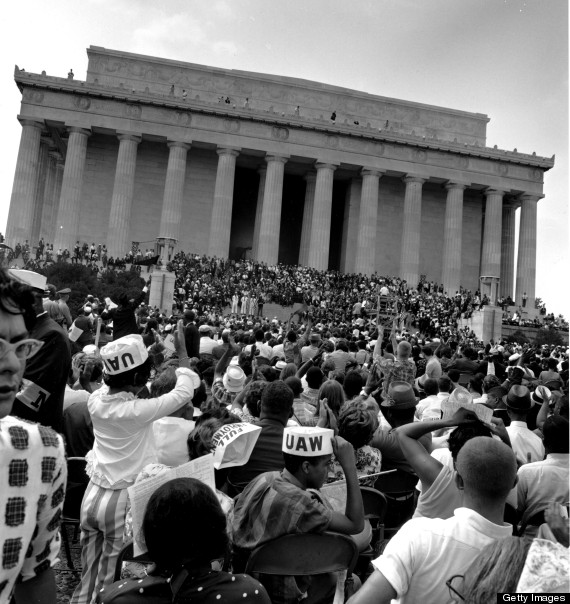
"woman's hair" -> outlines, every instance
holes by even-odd
[[[497,593],[514,593],[524,566],[530,543],[518,537],[509,537],[492,543],[483,548],[472,562],[469,569],[466,573],[462,593],[466,604],[478,604],[496,601]]]
[[[0,269],[0,309],[9,314],[16,315],[22,315],[27,330],[31,331],[36,321],[36,313],[34,309],[35,299],[34,293],[30,287],[12,278],[8,272],[4,269]]]
[[[228,539],[226,529],[226,518],[215,494],[212,489],[197,479],[189,478],[176,478],[162,485],[153,493],[147,505],[142,526],[145,543],[150,557],[157,566],[157,572],[163,574],[172,573],[183,566],[192,571],[200,566],[209,565],[210,561],[224,556],[228,545]]]
[[[211,416],[204,418],[205,414],[200,417],[194,428],[189,434],[187,440],[187,445],[189,456],[189,461],[211,453],[213,448],[212,439],[215,432],[224,425],[232,423],[241,423],[240,418],[224,409],[216,418]]]
[[[480,421],[475,421],[475,422],[456,427],[449,435],[448,444],[453,460],[456,460],[459,452],[466,442],[471,439],[480,436],[492,436],[491,430]]]
[[[155,378],[150,387],[150,394],[151,398],[156,398],[173,390],[176,384],[177,379],[174,367],[168,367]]]
[[[284,383],[290,387],[294,394],[295,398],[299,398],[303,390],[302,383],[300,379],[296,376],[292,376],[285,379]]]
[[[336,417],[338,418],[341,408],[345,401],[344,391],[340,383],[335,380],[328,380],[321,385],[317,398],[318,402],[316,415],[318,416],[320,405],[320,401],[324,398],[326,398],[329,407]]]
[[[472,376],[469,380],[470,391],[483,395],[483,384],[484,376],[478,373]]]
[[[289,377],[295,376],[297,372],[297,368],[295,364],[293,363],[288,363],[281,371],[279,378],[280,379],[284,381]]]
[[[353,404],[344,409],[340,414],[338,422],[339,435],[351,443],[355,450],[359,449],[370,442],[379,425],[378,417],[370,410],[366,404],[362,403]]]
[[[148,357],[143,364],[121,373],[113,375],[111,375],[104,373],[103,378],[106,385],[110,388],[121,388],[129,386],[144,386],[150,376],[152,368],[152,362],[150,357]]]

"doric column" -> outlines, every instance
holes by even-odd
[[[502,297],[514,296],[514,270],[515,248],[516,204],[508,202],[503,203],[502,216],[501,260],[501,276],[500,291]]]
[[[43,122],[27,119],[21,119],[22,130],[10,204],[6,234],[7,245],[13,246],[19,242],[23,244],[26,239],[30,239],[31,235],[37,179],[37,175],[41,133],[43,128]]]
[[[37,179],[35,190],[34,203],[34,209],[32,225],[29,242],[32,249],[38,244],[40,237],[45,185],[48,160],[48,155],[49,147],[52,142],[48,137],[41,137],[40,142],[40,146],[38,158]]]
[[[71,252],[74,244],[78,237],[80,216],[81,194],[84,170],[87,150],[87,142],[90,135],[90,130],[77,127],[70,127],[60,198],[57,217],[54,250],[56,254],[59,247],[63,250],[67,249]]]
[[[220,148],[216,151],[219,157],[216,178],[208,248],[208,256],[215,257],[227,258],[229,254],[234,183],[236,160],[240,150],[233,148]]]
[[[501,267],[501,245],[502,223],[502,203],[504,191],[490,188],[485,190],[486,201],[484,227],[481,261],[481,276],[501,277],[500,271]]]
[[[360,204],[358,225],[358,235],[356,243],[355,273],[362,273],[370,276],[375,271],[376,247],[377,227],[379,184],[379,179],[384,172],[373,169],[365,168],[361,171],[362,179],[361,201]]]
[[[318,270],[327,270],[328,266],[329,254],[331,219],[334,172],[337,166],[332,164],[322,163],[316,163],[315,166],[317,171],[313,211],[312,216],[307,265]]]
[[[257,199],[256,210],[252,248],[252,257],[257,259],[257,255],[259,243],[259,233],[260,229],[263,204],[263,200],[265,187],[266,175],[267,170],[265,166],[258,168],[258,173],[260,178],[259,182]]]
[[[169,141],[167,145],[169,149],[169,154],[160,225],[158,238],[170,240],[170,245],[175,245],[179,238],[179,232],[182,214],[182,205],[187,159],[187,153],[191,145],[187,143],[175,141]]]
[[[125,133],[118,133],[119,145],[114,184],[107,236],[107,246],[109,256],[118,257],[123,257],[131,247],[129,240],[131,215],[135,180],[137,149],[141,139],[140,135]]]
[[[444,236],[441,281],[445,291],[449,296],[453,296],[460,289],[461,281],[462,255],[463,202],[463,192],[467,185],[453,182],[448,182],[445,186],[447,193],[446,206],[444,224]]]
[[[405,280],[410,288],[416,288],[419,281],[419,264],[420,246],[421,220],[422,186],[426,179],[410,175],[402,179],[406,186],[405,192],[403,229],[400,262],[400,277]]]
[[[42,212],[40,230],[40,238],[43,238],[45,243],[50,243],[53,241],[54,229],[54,193],[56,181],[56,161],[62,157],[55,149],[48,151],[45,182],[43,194]]]
[[[539,195],[523,194],[520,198],[521,206],[517,262],[516,289],[516,296],[515,303],[522,306],[524,293],[526,293],[527,300],[526,304],[526,308],[534,308],[536,280],[537,222],[537,203],[544,195]]]
[[[59,205],[61,197],[61,193],[65,163],[63,156],[57,152],[56,161],[55,178],[52,201],[52,215],[48,239],[49,243],[54,244],[57,228],[57,219],[59,211]],[[54,253],[58,250],[54,248]]]
[[[346,192],[341,249],[341,260],[340,262],[341,270],[346,273],[355,273],[355,267],[356,248],[358,237],[359,216],[362,190],[362,178],[352,178]]]
[[[316,180],[316,173],[312,171],[303,176],[306,184],[301,236],[299,256],[298,264],[303,266],[307,265],[309,244],[314,203]]]
[[[284,156],[268,155],[266,159],[267,169],[259,234],[259,241],[256,260],[272,265],[276,264],[278,260],[279,242],[281,214],[284,172],[285,163],[289,158]]]

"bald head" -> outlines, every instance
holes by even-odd
[[[470,439],[460,450],[457,457],[456,468],[463,481],[465,492],[477,496],[490,500],[504,499],[514,486],[517,473],[516,459],[512,450],[502,442],[492,438],[481,436]]]
[[[408,359],[411,354],[412,348],[409,342],[405,341],[401,341],[398,345],[397,350],[397,355],[398,357]]]

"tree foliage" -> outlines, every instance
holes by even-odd
[[[116,302],[121,293],[126,293],[129,298],[138,297],[145,282],[136,271],[124,271],[118,272],[106,271],[97,275],[85,265],[61,262],[49,265],[39,271],[46,275],[48,283],[53,284],[57,290],[70,287],[71,291],[68,303],[73,317],[75,317],[78,309],[84,304],[89,293],[103,302],[104,298],[109,297]]]
[[[509,335],[506,339],[508,343],[517,343],[521,344],[530,343],[530,341],[523,330],[517,330]]]
[[[553,328],[548,327],[544,327],[539,329],[536,335],[534,343],[540,346],[545,345],[549,345],[560,346],[564,344],[564,341],[562,336],[558,330]]]

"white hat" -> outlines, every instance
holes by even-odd
[[[223,384],[225,388],[228,392],[233,392],[238,393],[242,391],[244,386],[246,377],[244,372],[242,368],[238,365],[232,365],[230,364],[227,368],[225,373],[223,377]]]
[[[93,354],[98,353],[98,347],[93,344],[90,344],[83,347],[82,352],[86,354]]]
[[[106,373],[110,375],[116,375],[142,365],[148,357],[148,354],[141,335],[136,334],[125,336],[114,341],[101,348],[100,352],[104,365]]]
[[[333,429],[301,426],[286,427],[283,434],[282,451],[289,454],[305,457],[314,457],[331,454],[333,453],[332,440],[334,433]]]
[[[511,355],[508,360],[509,362],[513,362],[517,360],[521,357],[521,354],[517,353],[515,353]]]
[[[26,270],[22,269],[9,269],[10,275],[17,280],[33,288],[43,291],[45,291],[47,282],[47,277],[39,274],[33,271]]]
[[[275,364],[275,369],[281,370],[285,368],[287,365],[286,361],[280,360]]]

